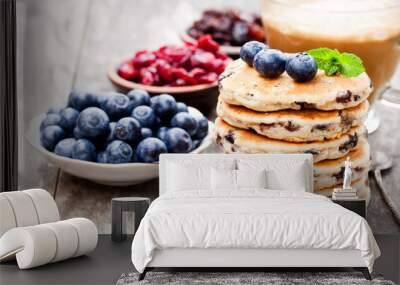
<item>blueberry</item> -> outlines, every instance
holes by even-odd
[[[74,146],[76,142],[77,141],[73,138],[67,138],[58,142],[56,146],[55,145],[54,153],[60,156],[69,157],[67,158],[72,158],[72,154]]]
[[[177,110],[178,114],[180,112],[188,112],[188,108],[186,104],[182,102],[177,102]]]
[[[166,127],[162,127],[158,129],[157,133],[157,137],[163,141],[165,142],[166,136],[166,132],[167,134],[168,128]]]
[[[195,116],[196,120],[197,120],[198,126],[194,135],[193,136],[194,139],[198,140],[202,140],[208,133],[208,120],[206,117],[202,116]]]
[[[171,127],[178,127],[183,129],[188,132],[191,136],[195,134],[198,125],[197,121],[194,117],[194,116],[188,113],[178,113],[172,118],[171,123]]]
[[[242,46],[240,50],[240,58],[244,61],[250,66],[253,66],[253,63],[255,55],[262,50],[266,49],[267,47],[265,44],[257,41],[249,41]]]
[[[69,107],[65,108],[60,112],[61,121],[60,119],[60,126],[64,128],[64,129],[68,131],[72,131],[75,128],[77,120],[79,116],[79,111],[76,110],[76,109]]]
[[[77,125],[83,136],[87,138],[92,138],[105,135],[108,133],[109,127],[109,118],[105,112],[99,108],[95,107],[90,107],[83,110],[80,114],[78,118]]]
[[[80,139],[85,137],[84,136],[81,130],[77,127],[75,127],[73,131],[73,135],[76,139]]]
[[[140,124],[143,127],[149,128],[153,128],[157,122],[157,118],[152,108],[148,106],[142,105],[144,106],[139,106],[134,109],[132,113],[132,117],[136,119]]]
[[[133,142],[137,142],[139,141],[141,137],[140,124],[137,120],[131,117],[125,117],[127,118],[123,118],[118,121],[115,127],[115,137],[120,140],[124,141]]]
[[[130,116],[133,108],[133,104],[132,104],[127,96],[123,94],[119,93],[114,93],[111,95],[109,95],[103,106],[104,109],[111,119],[116,120],[120,119],[121,118]]]
[[[116,139],[115,132],[115,127],[117,123],[115,122],[110,122],[109,125],[109,131],[108,135],[106,139],[107,144],[108,143]]]
[[[96,148],[93,143],[86,139],[79,139],[75,142],[74,147],[72,153],[72,158],[80,160],[89,161],[95,161],[96,159]]]
[[[107,155],[106,151],[101,151],[103,152],[99,152],[97,155],[97,162],[100,163],[108,163]]]
[[[46,116],[42,121],[40,125],[40,131],[41,131],[48,126],[55,125],[60,125],[61,117],[60,115],[51,113],[47,115]]]
[[[138,107],[136,106],[146,105],[150,106],[150,96],[148,92],[144,90],[140,89],[134,89],[127,93],[127,96],[130,100],[132,104],[133,108]]]
[[[183,129],[174,127],[168,130],[165,136],[165,141],[168,151],[168,152],[177,153],[186,153],[190,151],[192,147],[192,141],[190,135],[184,130]]]
[[[167,148],[164,142],[157,138],[147,138],[143,140],[138,144],[136,151],[137,158],[140,162],[151,163],[159,161],[159,155],[167,152]]]
[[[62,108],[56,107],[52,107],[47,111],[47,115],[50,114],[58,114],[64,109]]]
[[[289,58],[286,64],[286,71],[290,77],[291,77],[297,82],[306,82],[312,80],[315,76],[318,70],[318,68],[315,59],[309,55],[305,53],[299,53]]]
[[[276,78],[282,74],[285,70],[286,60],[286,55],[281,52],[277,50],[269,49],[258,52],[255,57],[253,63],[254,68],[263,76],[270,78]]]
[[[133,151],[130,145],[124,142],[119,140],[115,140],[108,145],[106,149],[107,159],[109,163],[117,164],[120,163],[127,163],[131,162],[133,154]]]
[[[98,106],[102,109],[104,110],[105,106],[105,104],[109,96],[109,94],[107,93],[99,93],[101,94],[97,94],[96,98]],[[114,94],[113,92],[112,94]]]
[[[66,134],[64,130],[59,126],[55,125],[51,125],[44,128],[41,132],[40,139],[42,146],[46,149],[50,151],[53,151],[58,142],[65,138]]]
[[[152,137],[153,135],[153,131],[151,129],[147,128],[141,128],[141,135],[142,139],[149,138],[147,137]]]
[[[192,151],[198,148],[200,145],[202,141],[200,140],[193,140],[192,148],[191,151]]]
[[[154,110],[155,114],[163,120],[169,120],[177,111],[177,105],[175,99],[171,95],[167,94],[162,94],[158,96],[156,96],[151,98],[151,106]]]
[[[81,90],[72,90],[69,95],[68,103],[68,107],[71,107],[80,111],[89,107],[97,107],[98,105],[97,99],[95,95],[93,93]]]

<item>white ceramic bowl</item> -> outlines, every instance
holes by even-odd
[[[40,130],[39,132],[40,123],[45,116],[44,114],[36,117],[32,120],[27,133],[26,136],[29,142],[50,162],[64,171],[72,175],[94,181],[100,184],[119,186],[134,185],[158,177],[158,163],[135,163],[113,164],[108,164],[84,161],[59,156],[43,148],[40,143]],[[190,153],[201,153],[212,144],[212,133],[214,125],[210,120],[209,123],[209,133],[203,140],[200,146]],[[189,112],[197,115],[201,114],[198,110],[191,107],[189,107]]]

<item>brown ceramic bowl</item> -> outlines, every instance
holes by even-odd
[[[218,97],[218,81],[208,84],[202,84],[187,86],[180,86],[176,87],[170,86],[154,86],[137,83],[127,80],[118,75],[117,69],[120,63],[118,63],[111,66],[108,71],[108,77],[113,84],[120,90],[124,92],[134,89],[144,89],[152,95],[156,95],[166,93],[171,95],[178,101],[182,102],[199,110],[206,116],[210,116],[215,110]]]

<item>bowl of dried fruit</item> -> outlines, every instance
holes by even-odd
[[[196,41],[184,42],[184,45],[165,45],[154,51],[143,50],[135,52],[133,56],[125,58],[110,67],[108,72],[108,76],[112,83],[122,90],[141,89],[145,90],[153,95],[166,93],[170,94],[176,98],[176,100],[181,101],[198,109],[206,115],[211,113],[215,108],[218,95],[218,77],[224,70],[227,64],[231,59],[225,54],[221,52],[219,44],[212,40],[211,36],[203,36]]]
[[[245,12],[233,9],[229,9],[227,10],[208,10],[204,11],[199,19],[193,22],[191,26],[181,33],[181,38],[185,41],[195,41],[205,35],[210,35],[214,41],[221,45],[220,51],[227,54],[233,58],[239,58],[240,47],[245,43],[253,40],[263,42],[265,42],[265,34],[259,14]]]

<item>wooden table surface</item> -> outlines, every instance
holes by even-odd
[[[64,106],[71,88],[81,88],[102,91],[114,90],[106,75],[107,68],[119,59],[139,49],[154,49],[165,43],[180,43],[179,32],[198,16],[204,8],[226,6],[228,1],[188,1],[170,0],[166,1],[148,0],[135,1],[123,0],[39,0],[35,1],[19,0],[17,4],[18,24],[18,67],[19,119],[26,124],[20,124],[19,134],[23,137],[29,122],[33,117],[44,112],[51,106]],[[113,187],[101,185],[69,175],[46,162],[25,140],[21,139],[19,144],[20,152],[20,189],[39,187],[46,189],[54,195],[63,219],[80,216],[92,219],[97,225],[100,233],[110,233],[111,209],[111,198],[123,196],[145,196],[154,199],[158,193],[158,179],[138,185],[126,187]],[[382,119],[381,128],[369,138],[373,150],[385,150],[395,161],[395,167],[383,175],[386,184],[394,191],[399,191],[400,175],[400,110],[380,105],[378,111]],[[368,220],[375,233],[400,233],[400,227],[395,221],[371,178],[372,198],[368,211]],[[256,12],[260,2],[241,0],[229,5]]]

